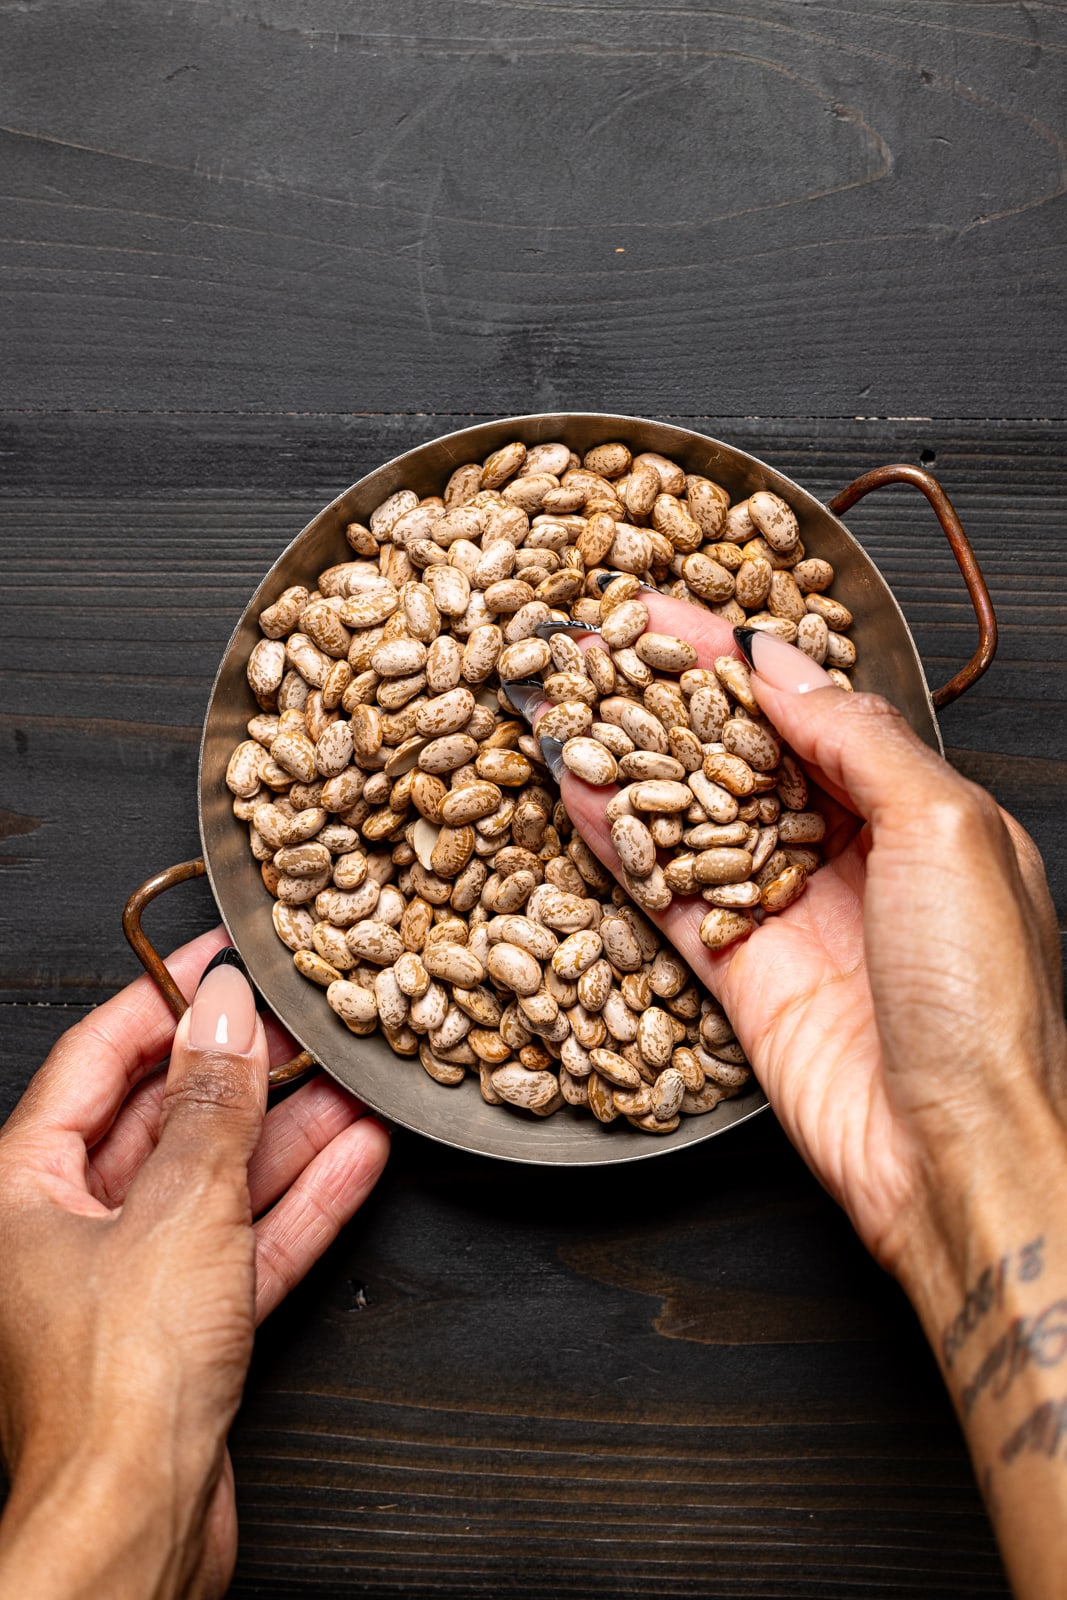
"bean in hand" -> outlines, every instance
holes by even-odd
[[[692,642],[650,625],[650,589],[798,643],[816,660],[844,661],[849,613],[828,595],[833,568],[805,552],[792,509],[765,490],[732,508],[726,490],[662,457],[609,442],[578,459],[562,441],[526,449],[518,441],[454,472],[439,497],[398,490],[346,534],[354,556],[319,573],[314,587],[290,586],[264,613],[247,674],[259,707],[226,775],[273,903],[274,929],[353,1034],[382,1030],[397,1054],[416,1057],[435,1081],[451,1085],[477,1072],[484,1098],[547,1115],[562,1105],[586,1106],[605,1124],[622,1116],[647,1132],[670,1131],[680,1113],[701,1114],[744,1086],[746,1070],[728,1020],[643,914],[666,910],[675,895],[701,895],[709,906],[700,933],[712,949],[751,932],[755,916],[788,906],[818,862],[805,785],[754,701],[745,664],[731,654],[702,667]],[[572,828],[538,740],[514,714],[502,686],[538,682],[548,703],[537,734],[560,742],[562,765],[591,785],[618,786],[607,803],[624,873],[620,888]],[[541,638],[538,627],[574,621],[600,633]],[[626,1063],[625,1085],[596,1067],[599,1051]]]

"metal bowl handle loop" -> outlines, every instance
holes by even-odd
[[[205,874],[205,863],[202,857],[172,866],[153,875],[130,895],[123,912],[123,930],[128,941],[148,973],[160,990],[177,1020],[181,1018],[189,1006],[170,972],[143,929],[141,919],[145,907],[162,893],[173,886]],[[271,1068],[268,1081],[271,1088],[276,1088],[298,1079],[318,1065],[308,1052],[302,1052],[289,1061]]]
[[[997,622],[987,586],[972,548],[950,500],[938,480],[922,469],[906,462],[876,468],[859,477],[829,502],[830,511],[840,517],[870,492],[895,483],[908,483],[918,488],[930,503],[961,571],[976,615],[979,633],[978,645],[970,661],[946,683],[932,693],[932,703],[939,709],[956,699],[975,683],[991,664],[997,645]]]

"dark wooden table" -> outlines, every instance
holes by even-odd
[[[228,635],[263,570],[320,505],[382,459],[473,418],[560,407],[676,417],[761,455],[824,497],[886,459],[927,463],[954,498],[987,572],[1003,632],[990,675],[941,719],[951,759],[1018,814],[1044,849],[1060,914],[1067,900],[1063,442],[1064,82],[1067,6],[905,0],[660,0],[571,4],[538,0],[228,0],[161,7],[146,0],[40,0],[0,14],[3,618],[0,958],[4,1112],[58,1033],[135,973],[119,924],[126,893],[153,870],[198,853],[193,777],[206,690]],[[234,1439],[243,1532],[235,1595],[776,1597],[1004,1595],[1005,1584],[956,1425],[911,1312],[766,1115],[713,1145],[626,1172],[534,1172],[462,1156],[402,1133],[383,1186],[311,1278],[264,1331]],[[903,490],[866,503],[848,519],[899,594],[934,682],[968,657],[976,630],[957,574],[925,505]],[[193,884],[158,904],[150,925],[167,948],[215,920],[206,888]]]

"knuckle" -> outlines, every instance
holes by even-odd
[[[134,1233],[142,1227],[145,1215],[210,1219],[226,1225],[242,1226],[252,1221],[244,1161],[237,1158],[232,1141],[206,1140],[203,1149],[187,1128],[177,1138],[165,1137],[144,1171],[144,1177],[127,1198],[119,1220]]]
[[[986,791],[968,781],[953,775],[946,769],[947,782],[936,794],[932,792],[925,820],[930,833],[945,843],[966,851],[972,850],[978,841],[987,847],[990,839],[1002,832],[998,808]]]
[[[837,710],[837,717],[882,725],[888,733],[904,732],[909,739],[913,738],[903,713],[889,701],[882,696],[868,692],[855,692],[849,695],[842,695]]]
[[[985,832],[994,834],[999,837],[1003,837],[1005,831],[1001,812],[999,807],[989,792],[968,780],[961,780],[963,792],[960,803],[971,823]]]
[[[295,1251],[285,1239],[276,1233],[264,1233],[257,1242],[257,1267],[260,1278],[269,1276],[288,1286],[292,1286],[303,1276],[304,1268]]]
[[[204,1052],[197,1064],[186,1069],[176,1081],[167,1083],[163,1097],[163,1114],[172,1116],[177,1112],[189,1112],[254,1114],[257,1109],[257,1099],[246,1063],[238,1063],[221,1053]]]
[[[856,692],[849,694],[838,694],[832,706],[832,714],[820,728],[815,757],[818,765],[835,765],[834,751],[844,753],[852,746],[863,751],[875,748],[884,753],[887,769],[892,762],[892,752],[914,752],[925,751],[898,708],[882,696],[867,692]]]

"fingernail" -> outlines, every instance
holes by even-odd
[[[227,946],[217,952],[201,974],[201,982],[211,972],[221,966],[226,965],[234,968],[242,974],[252,987],[257,1011],[262,1012],[267,1008],[265,999],[250,979],[244,963],[237,950],[232,946]]]
[[[613,569],[608,569],[598,575],[596,579],[596,585],[602,595],[605,592],[608,586],[618,578],[625,575],[621,572]]]
[[[244,965],[236,951],[229,947],[216,955],[205,970],[192,1001],[188,1043],[197,1050],[225,1049],[236,1054],[248,1054],[255,1036],[256,1018],[255,994],[245,972]]]
[[[550,736],[543,736],[539,741],[543,757],[557,783],[561,782],[563,773],[566,769],[562,756],[563,745],[561,741]]]
[[[244,963],[237,950],[232,946],[225,946],[217,952],[205,967],[198,982],[202,983],[209,973],[224,965],[233,967],[241,973],[247,980],[248,974]]]
[[[549,643],[555,635],[562,633],[570,635],[586,633],[599,633],[600,629],[597,624],[568,621],[555,619],[535,625],[533,632],[535,636]]]
[[[634,576],[618,570],[610,569],[599,574],[595,581],[602,595],[611,583],[622,577]],[[639,580],[639,589],[649,593],[661,593],[656,587]]]
[[[734,636],[746,660],[753,669],[773,687],[796,693],[804,693],[834,684],[829,674],[802,651],[790,644],[763,630],[747,627],[734,628]]]
[[[512,707],[532,725],[533,712],[546,698],[542,682],[538,678],[528,680],[514,680],[504,683],[503,687],[505,695]]]

